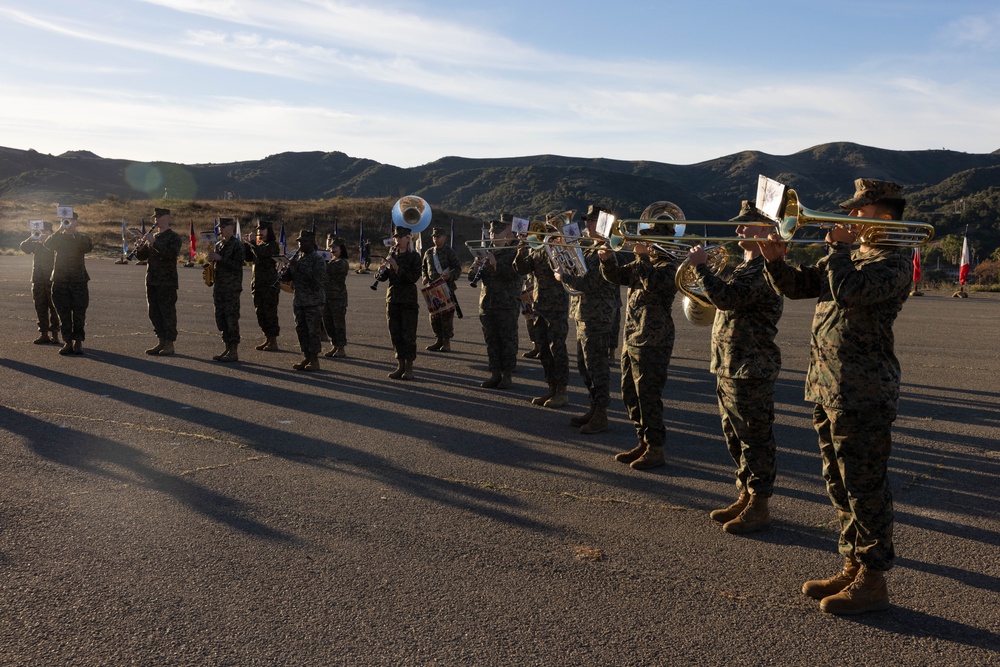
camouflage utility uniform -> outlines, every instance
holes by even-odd
[[[534,338],[539,350],[539,356],[547,383],[552,387],[567,386],[569,377],[569,366],[566,342],[568,330],[569,296],[563,284],[556,280],[547,253],[543,247],[517,256],[514,263],[515,270],[521,275],[534,275],[533,302]]]
[[[891,445],[891,424],[896,418],[901,368],[895,355],[892,326],[910,291],[912,266],[909,255],[901,249],[880,247],[852,251],[847,243],[832,243],[832,253],[812,267],[793,268],[780,259],[766,263],[767,278],[774,289],[790,299],[818,298],[813,324],[805,398],[815,404],[813,419],[818,436],[828,494],[840,517],[839,552],[873,570],[890,570],[895,556],[892,536],[893,510],[887,468]]]
[[[57,337],[59,333],[59,321],[57,312],[52,299],[52,275],[54,260],[54,252],[46,248],[42,240],[29,238],[20,244],[20,251],[33,256],[32,273],[32,296],[36,313],[38,331],[44,341],[50,334]]]
[[[776,446],[772,427],[774,419],[773,399],[774,385],[781,367],[780,349],[774,341],[783,308],[783,298],[771,289],[764,276],[764,258],[759,256],[739,265],[727,281],[715,275],[705,263],[697,267],[698,280],[706,296],[717,308],[712,333],[712,355],[710,369],[717,377],[717,396],[723,432],[729,452],[736,466],[736,485],[739,491],[769,498],[772,494],[776,471],[775,458]]]
[[[216,262],[213,295],[216,323],[224,341],[227,346],[238,345],[241,339],[239,326],[240,310],[240,298],[242,290],[243,270],[245,255],[243,244],[235,236],[225,241],[220,241],[215,244],[214,251],[223,257]]]
[[[333,346],[339,348],[345,347],[347,342],[346,331],[346,313],[348,305],[348,294],[346,286],[346,277],[349,271],[349,260],[345,257],[330,259],[326,266],[327,277],[326,288],[326,298],[323,310],[323,323]]]
[[[252,263],[251,284],[251,293],[258,325],[266,338],[277,338],[281,332],[278,313],[279,299],[281,291],[278,282],[276,257],[281,255],[281,247],[275,240],[257,244],[246,244],[247,253],[246,259]]]
[[[147,262],[145,282],[149,318],[157,338],[172,342],[177,340],[177,314],[176,309],[178,286],[177,260],[180,254],[182,239],[173,229],[167,228],[155,234],[150,242],[142,246],[135,254],[138,260]]]
[[[563,283],[580,294],[571,297],[570,315],[576,319],[577,353],[577,368],[589,392],[591,406],[606,409],[610,402],[610,378],[609,355],[613,339],[613,330],[619,308],[620,288],[619,283],[606,281],[602,275],[601,262],[596,252],[589,252],[586,257],[587,271],[583,276],[563,275]]]
[[[86,312],[89,305],[89,277],[85,265],[85,255],[93,249],[92,239],[87,234],[55,232],[44,243],[45,248],[55,253],[51,280],[52,284],[52,301],[58,313],[64,342],[85,341],[85,328]]]
[[[663,419],[663,393],[675,338],[675,330],[671,312],[673,300],[677,290],[674,279],[678,263],[668,257],[653,257],[649,255],[636,255],[636,259],[624,265],[618,265],[616,258],[600,263],[600,274],[611,284],[628,286],[625,310],[625,322],[621,361],[621,380],[622,398],[628,415],[636,429],[638,443],[661,457],[666,435]],[[603,356],[607,358],[609,344],[602,343]]]
[[[411,249],[394,256],[399,270],[388,270],[383,278],[389,282],[386,297],[386,310],[389,332],[396,359],[400,361],[412,361],[416,359],[417,342],[417,330],[419,311],[418,291],[416,285],[421,275],[421,256],[415,251]]]
[[[424,252],[421,272],[423,280],[430,284],[437,280],[443,271],[451,271],[446,282],[453,297],[456,293],[456,279],[460,277],[462,272],[462,266],[457,254],[453,248],[447,246],[438,249],[435,245]],[[454,325],[455,311],[453,310],[442,314],[430,316],[430,322],[433,332],[438,340],[445,341],[454,338]]]
[[[294,283],[293,311],[296,325],[296,332],[301,351],[307,357],[317,356],[321,350],[323,315],[327,286],[327,269],[326,262],[321,254],[315,250],[300,255],[294,264],[290,265],[284,276]]]
[[[515,369],[518,346],[518,318],[521,308],[521,299],[522,279],[513,266],[516,250],[512,244],[492,250],[497,264],[495,268],[487,263],[480,274],[481,290],[479,305],[479,315],[487,350],[490,373],[510,374]]]

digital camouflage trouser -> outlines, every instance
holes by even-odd
[[[396,359],[413,361],[416,357],[416,348],[417,328],[419,316],[419,308],[417,304],[396,304],[388,303],[387,308],[387,319],[389,332]]]
[[[585,337],[581,337],[578,326],[577,341],[577,369],[589,393],[591,403],[596,406],[606,408],[610,402],[610,378],[609,355],[611,339],[611,331],[596,332],[591,329],[587,330]]]
[[[53,282],[52,287],[52,300],[58,314],[60,323],[62,336],[64,341],[85,340],[85,328],[86,312],[89,305],[89,290],[87,282]]]
[[[300,349],[305,356],[318,355],[321,350],[323,308],[322,304],[308,306],[299,306],[293,305],[293,310],[296,327],[296,332]]]
[[[177,315],[176,311],[177,293],[177,288],[170,286],[160,286],[146,285],[146,291],[148,310],[148,315],[157,338],[173,342],[177,340]]]
[[[663,406],[662,395],[667,377],[672,349],[668,347],[654,346],[643,346],[635,347],[626,345],[623,349],[621,360],[621,381],[622,397],[628,416],[635,426],[638,440],[645,443],[650,447],[664,447],[666,432],[663,421]],[[607,357],[608,345],[603,345],[605,360]]]
[[[773,399],[774,379],[740,379],[717,377],[717,397],[723,432],[729,453],[736,466],[736,488],[764,497],[772,496],[776,472],[776,446],[772,427],[774,420]]]
[[[229,292],[216,289],[213,293],[213,298],[217,328],[221,333],[223,341],[228,345],[238,344],[240,340],[239,320],[240,316],[240,292]]]
[[[479,314],[488,356],[488,363],[490,372],[511,372],[515,369],[518,346],[518,325],[519,313],[518,309],[490,308]]]
[[[280,329],[278,313],[279,301],[281,290],[277,287],[268,285],[255,287],[252,291],[252,299],[258,324],[263,334],[267,337],[279,337]]]
[[[347,342],[346,331],[346,318],[347,304],[344,300],[333,301],[329,299],[323,307],[323,322],[326,332],[334,346],[341,347],[346,346]]]
[[[36,313],[38,331],[43,334],[58,334],[60,326],[59,317],[52,298],[52,286],[50,282],[32,282],[32,295]]]
[[[568,320],[565,314],[561,317],[549,319],[540,316],[535,318],[535,325],[534,330],[538,347],[540,351],[540,359],[547,384],[557,386],[567,386],[569,377],[569,365],[566,341],[568,334]]]
[[[840,518],[839,552],[846,557],[852,557],[871,569],[886,570],[891,568],[895,557],[893,541],[893,508],[887,468],[891,447],[891,425],[895,418],[895,408],[842,411],[816,404],[814,411],[814,427],[817,432],[828,494]]]

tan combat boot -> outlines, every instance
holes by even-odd
[[[414,380],[413,369],[413,360],[405,360],[404,365],[404,372],[402,376],[403,380]]]
[[[663,466],[665,465],[665,459],[662,446],[659,447],[649,446],[643,454],[637,459],[630,463],[630,467],[636,470],[645,470]]]
[[[303,371],[311,372],[320,371],[320,366],[318,358],[318,354],[315,354],[307,356],[306,364],[302,368]]]
[[[47,344],[52,342],[47,332],[42,332],[37,339],[33,340],[33,344]]]
[[[405,371],[405,361],[401,359],[397,359],[397,369],[390,373],[386,376],[391,379],[401,379]]]
[[[511,373],[508,371],[506,371],[501,374],[501,380],[496,388],[504,390],[512,388],[513,384],[512,383]]]
[[[556,391],[556,387],[550,384],[548,387],[548,391],[542,396],[536,397],[531,400],[532,404],[539,406],[543,406],[548,400],[554,396]]]
[[[163,342],[163,346],[157,355],[161,356],[170,356],[175,354],[174,341],[164,340]]]
[[[737,500],[726,508],[714,510],[710,514],[710,518],[715,521],[722,523],[726,523],[736,518],[746,507],[750,501],[750,495],[745,489],[741,489],[740,494]]]
[[[145,354],[153,356],[154,355],[158,355],[163,348],[166,341],[160,337],[158,340],[158,344],[151,348],[145,350]]]
[[[560,408],[565,406],[568,402],[567,389],[565,385],[557,385],[554,395],[546,401],[543,405],[548,408]]]
[[[324,357],[329,358],[333,358],[336,353],[338,348],[336,346],[332,346],[328,351],[324,353]]]
[[[334,352],[332,356],[335,358],[345,358],[346,356],[345,346],[336,346]]]
[[[633,449],[621,452],[614,456],[615,460],[627,465],[643,456],[647,448],[647,446],[645,442],[640,441]]]
[[[490,377],[486,380],[482,382],[480,386],[484,388],[492,389],[498,387],[502,379],[502,375],[500,371],[492,371]]]
[[[768,505],[768,498],[757,494],[751,494],[747,507],[735,518],[725,523],[722,529],[728,534],[747,534],[766,529],[770,526],[770,519]]]
[[[82,341],[79,339],[75,339],[72,343],[72,353],[78,355],[83,354],[82,347]]]
[[[802,587],[802,593],[812,598],[821,600],[838,593],[851,584],[859,572],[860,564],[849,556],[845,561],[842,571],[830,578],[826,579],[806,581]]]
[[[608,424],[607,417],[607,412],[605,407],[599,406],[594,409],[593,415],[587,423],[580,427],[580,434],[594,434],[602,432],[606,429]]]
[[[51,332],[51,343],[56,344],[60,344],[59,335],[59,330],[55,330]]]
[[[445,338],[442,340],[442,344],[439,351],[444,352],[450,352],[451,350],[450,339]]]
[[[68,355],[73,354],[74,349],[73,342],[69,340],[66,340],[62,348],[57,352],[61,355]]]
[[[529,359],[537,359],[540,355],[540,351],[537,344],[533,344],[532,349],[522,354],[522,358]]]
[[[239,361],[238,354],[238,343],[234,343],[226,347],[227,348],[226,352],[218,358],[218,361],[223,362],[235,362]]]
[[[255,350],[262,351],[266,349],[270,341],[270,337],[266,336],[264,341],[259,344],[255,346]]]
[[[223,357],[229,354],[230,349],[231,345],[227,343],[224,352],[221,353],[212,357],[216,361],[223,361]]]
[[[822,599],[820,603],[820,610],[825,613],[840,615],[855,615],[870,612],[887,610],[890,606],[887,586],[883,571],[870,569],[865,566],[861,565],[855,578],[848,586],[839,592]]]
[[[589,408],[585,414],[573,417],[569,420],[569,424],[574,427],[580,427],[589,422],[593,416],[596,408],[592,401]]]
[[[443,343],[442,339],[439,335],[433,344],[426,346],[425,350],[432,351],[439,351],[442,347]]]

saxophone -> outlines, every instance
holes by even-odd
[[[203,279],[207,287],[212,287],[215,282],[215,262],[208,261],[204,266],[203,271]]]

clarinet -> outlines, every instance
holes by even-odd
[[[374,281],[370,287],[371,290],[377,290],[378,286],[378,283],[384,280],[389,270],[389,265],[388,260],[396,255],[396,247],[394,246],[389,252],[376,273]]]

